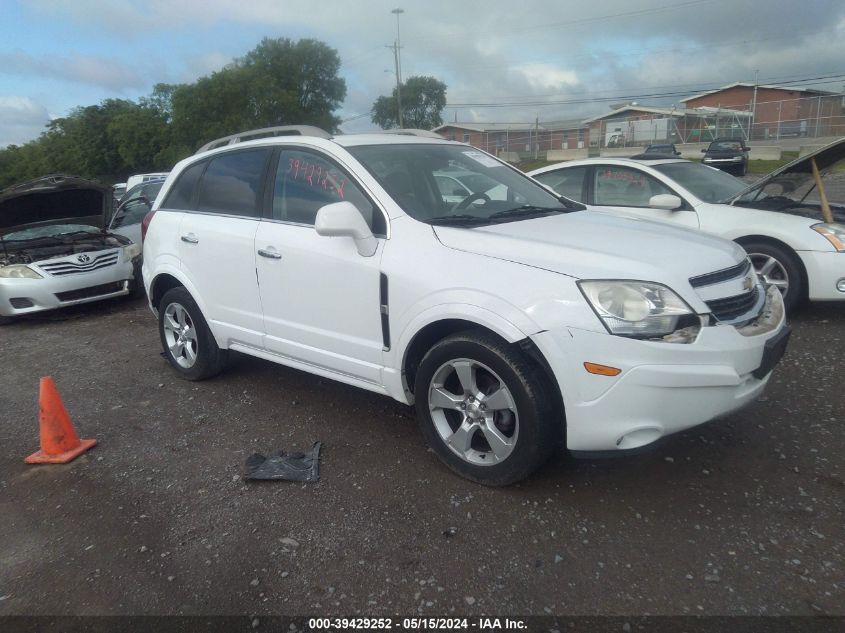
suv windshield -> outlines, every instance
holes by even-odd
[[[741,141],[715,141],[710,144],[707,152],[717,152],[730,151],[736,152],[744,150]]]
[[[469,146],[415,143],[349,147],[348,151],[365,166],[404,211],[417,220],[434,224],[477,225],[513,221],[541,215],[571,211],[574,207],[566,205],[540,185],[494,158]],[[447,176],[463,183],[465,187],[444,185]]]
[[[673,180],[704,202],[720,202],[730,199],[749,186],[742,181],[722,171],[698,163],[688,162],[676,162],[657,165],[653,165],[655,169]]]

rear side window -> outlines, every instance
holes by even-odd
[[[271,153],[271,149],[262,149],[228,152],[212,159],[201,180],[196,209],[203,212],[252,217],[260,217],[261,213],[260,209],[262,186],[269,157]]]
[[[318,210],[323,206],[342,201],[349,201],[359,210],[374,234],[384,234],[386,230],[382,214],[358,187],[347,173],[334,164],[315,153],[290,149],[281,151],[274,187],[273,206],[273,219],[288,222],[310,225],[314,224]]]
[[[641,207],[649,207],[649,201],[652,196],[660,194],[674,194],[669,189],[652,177],[638,170],[619,166],[609,165],[596,168],[595,172],[594,193],[594,204],[599,205]]]
[[[201,175],[207,164],[207,161],[200,161],[184,170],[179,176],[161,206],[164,208],[188,210],[192,210],[193,208],[195,189]]]
[[[536,180],[551,188],[559,194],[574,201],[583,202],[583,184],[586,171],[586,167],[572,167],[533,176]]]

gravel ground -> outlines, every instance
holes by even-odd
[[[761,400],[743,412],[674,437],[648,454],[612,460],[581,462],[560,454],[528,482],[505,489],[487,489],[453,476],[424,448],[409,409],[385,398],[238,354],[223,375],[200,384],[179,380],[161,357],[154,319],[141,301],[113,301],[23,321],[0,329],[0,353],[4,366],[0,390],[0,615],[21,614],[409,614],[596,614],[845,615],[845,477],[844,400],[845,305],[815,305],[795,315],[792,346]],[[67,466],[25,466],[22,458],[37,448],[37,392],[39,376],[52,374],[81,436],[98,438],[99,446]],[[243,463],[250,453],[309,447],[317,439],[324,443],[320,483],[243,482]]]

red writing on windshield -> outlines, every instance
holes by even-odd
[[[333,168],[325,168],[320,164],[304,160],[290,158],[286,178],[291,181],[298,182],[321,190],[330,195],[336,195],[340,200],[344,199],[344,188],[347,180]]]

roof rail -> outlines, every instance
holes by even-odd
[[[416,136],[444,140],[444,137],[434,132],[422,129],[406,128],[397,128],[393,129],[382,130],[380,133],[401,135]]]
[[[246,141],[269,137],[282,136],[311,136],[326,139],[330,139],[332,135],[320,128],[314,126],[302,125],[293,125],[289,126],[276,126],[245,131],[210,141],[198,149],[196,153],[200,153],[209,150]]]

